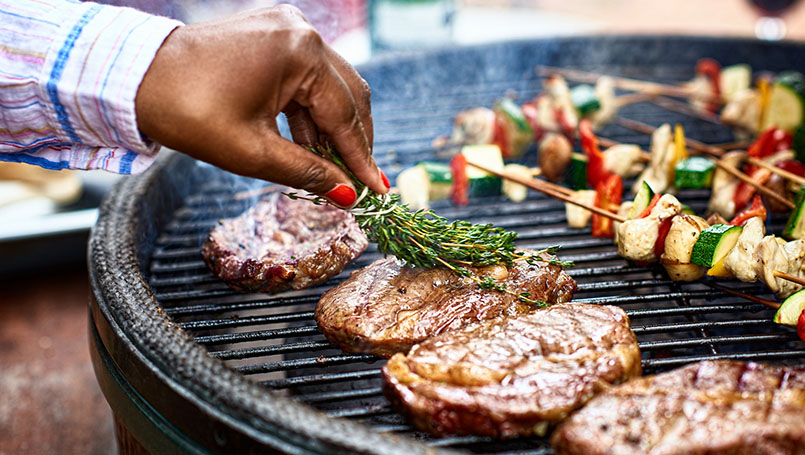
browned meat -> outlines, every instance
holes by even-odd
[[[347,281],[327,291],[320,299],[314,315],[319,327],[329,340],[348,352],[363,352],[388,357],[397,352],[405,352],[416,343],[446,331],[461,328],[471,323],[504,315],[513,316],[533,311],[535,306],[518,300],[515,296],[498,291],[483,290],[475,283],[444,268],[423,269],[406,267],[394,257],[387,257],[353,273]],[[576,282],[557,266],[547,265],[532,266],[520,261],[510,268],[502,266],[490,267],[477,271],[503,280],[509,289],[517,293],[528,292],[532,299],[545,301],[552,304],[569,301],[576,288]]]
[[[614,388],[598,396],[559,427],[550,440],[558,454],[667,455],[764,455],[805,454],[805,367],[794,368],[732,361],[708,361],[690,365],[662,374],[640,378]]]
[[[641,374],[639,349],[625,312],[617,307],[582,304],[563,304],[513,317],[501,317],[429,339],[413,347],[408,355],[396,354],[383,369],[387,395],[394,405],[409,417],[416,427],[434,434],[477,434],[503,438],[544,434],[550,425],[561,420],[609,384],[623,381]]]
[[[363,252],[368,244],[368,239],[348,212],[328,206],[317,206],[305,200],[292,200],[276,192],[259,201],[253,208],[235,218],[223,220],[210,232],[208,239],[203,246],[202,253],[205,261],[212,271],[232,288],[244,292],[275,292],[288,289],[301,289],[317,284],[342,271],[346,265]]]

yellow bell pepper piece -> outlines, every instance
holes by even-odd
[[[771,93],[771,90],[769,85],[769,81],[766,77],[762,77],[757,80],[757,85],[760,96],[760,106],[758,124],[761,127],[764,123],[765,117],[765,113],[768,106]]]
[[[685,134],[682,125],[676,123],[674,131],[674,145],[675,147],[673,159],[669,161],[668,176],[668,180],[673,182],[674,178],[676,164],[680,161],[688,158],[689,156],[687,149]]]
[[[707,275],[710,276],[726,278],[732,278],[733,274],[724,267],[724,263],[727,256],[725,256],[706,272]]]

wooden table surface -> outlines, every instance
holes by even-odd
[[[85,264],[0,278],[0,455],[49,454],[113,454],[117,452],[111,412],[97,384],[90,360],[87,335],[89,287]]]

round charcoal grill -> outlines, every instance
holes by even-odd
[[[343,273],[316,288],[273,295],[235,293],[210,274],[200,256],[200,244],[219,218],[236,216],[253,204],[264,183],[235,176],[177,154],[167,153],[142,176],[124,180],[105,201],[91,239],[89,255],[93,295],[90,316],[91,345],[96,375],[117,419],[121,445],[127,452],[139,447],[154,453],[262,453],[273,450],[291,453],[436,453],[458,450],[480,453],[551,453],[545,439],[535,438],[501,442],[473,436],[436,438],[416,431],[384,400],[379,372],[384,361],[369,355],[345,354],[329,345],[316,327],[312,312],[321,293],[380,256],[372,247]],[[747,62],[756,70],[804,69],[803,44],[771,44],[747,40],[668,37],[598,37],[514,42],[466,48],[451,48],[375,61],[359,69],[373,88],[377,163],[391,175],[422,159],[437,159],[430,145],[435,137],[449,133],[452,118],[460,109],[489,105],[510,90],[521,103],[539,92],[542,82],[533,69],[539,64],[583,69],[670,83],[691,78],[697,58],[708,56],[727,64]],[[710,281],[674,283],[658,268],[627,265],[609,240],[591,238],[589,230],[568,229],[562,204],[532,192],[526,201],[517,204],[501,198],[474,199],[467,208],[436,202],[435,211],[447,217],[499,225],[520,232],[519,245],[538,248],[561,243],[563,258],[577,261],[570,273],[580,282],[576,301],[622,306],[629,313],[642,350],[644,372],[653,373],[703,359],[726,358],[803,363],[805,348],[792,330],[771,323],[772,312],[763,306],[723,292]],[[627,106],[618,116],[657,126],[664,122],[681,123],[690,137],[714,144],[733,140],[731,132],[721,125],[679,113],[652,103]],[[649,138],[612,123],[600,132],[601,136],[647,146]],[[705,212],[708,191],[684,191],[679,198],[699,213]],[[729,288],[769,298],[762,286],[729,281]],[[785,218],[772,217],[770,228],[779,233]],[[535,165],[533,150],[524,161]]]

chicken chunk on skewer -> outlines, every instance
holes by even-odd
[[[734,196],[740,181],[727,172],[720,168],[717,168],[713,176],[712,185],[712,194],[707,211],[717,213],[728,219],[733,217],[735,213],[735,207]],[[722,157],[721,161],[734,167],[740,167],[746,156],[746,152],[734,151],[726,154]]]
[[[760,242],[763,240],[765,233],[765,226],[761,217],[753,217],[746,222],[743,226],[743,230],[735,246],[725,258],[724,267],[737,278],[744,282],[752,282],[757,281],[757,264],[758,260],[755,251]]]
[[[694,281],[702,277],[706,268],[690,263],[692,250],[701,232],[709,226],[705,220],[695,215],[681,214],[673,218],[671,226],[665,240],[664,251],[661,260],[670,278],[675,281]]]
[[[805,261],[805,240],[798,240],[787,242],[782,248],[788,260],[788,264],[786,273],[802,278],[803,276],[802,268]],[[802,285],[784,279],[778,297],[785,298],[802,289]]]
[[[640,163],[641,156],[643,152],[638,145],[630,144],[616,144],[603,151],[604,159],[604,167],[608,170],[622,177],[633,177],[639,174],[643,167]]]
[[[679,214],[682,210],[681,204],[673,195],[665,194],[658,201],[647,217],[626,221],[618,227],[618,252],[624,258],[637,261],[653,261],[658,259],[655,250],[655,245],[659,236],[659,228],[663,221]]]
[[[736,93],[731,101],[726,104],[721,113],[720,120],[726,124],[742,128],[750,132],[754,133],[760,130],[760,118],[761,102],[759,93],[752,89],[747,88]]]
[[[669,124],[664,124],[653,132],[651,142],[651,159],[648,165],[643,171],[640,176],[636,181],[632,189],[635,194],[642,186],[642,182],[646,181],[655,192],[664,192],[669,186],[669,177],[668,173],[669,161],[674,158],[671,128]]]
[[[784,271],[788,270],[788,259],[777,238],[773,234],[763,238],[756,248],[755,253],[757,258],[756,271],[759,281],[764,283],[775,293],[779,293],[784,284],[788,281],[775,277],[774,271]]]

